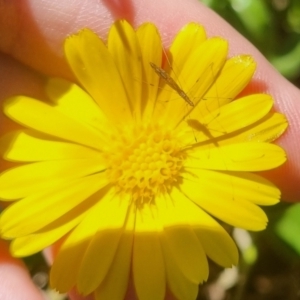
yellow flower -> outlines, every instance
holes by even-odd
[[[284,115],[272,112],[273,101],[269,95],[255,94],[234,100],[249,82],[255,70],[255,63],[249,55],[241,55],[227,59],[227,41],[217,37],[207,39],[203,27],[193,23],[187,25],[179,32],[167,54],[162,50],[160,37],[155,26],[147,22],[135,31],[126,21],[117,21],[110,29],[107,45],[90,30],[85,29],[65,41],[65,55],[82,88],[77,85],[61,79],[50,79],[46,88],[49,99],[48,103],[24,96],[13,97],[5,102],[4,111],[11,119],[27,128],[2,137],[1,147],[7,147],[3,158],[23,164],[3,172],[0,177],[0,197],[5,201],[15,201],[1,215],[1,236],[12,241],[11,250],[16,257],[30,255],[64,238],[51,271],[51,285],[63,293],[75,286],[83,296],[93,292],[96,299],[123,299],[131,277],[139,300],[164,299],[167,288],[178,299],[196,299],[199,283],[208,279],[208,257],[225,268],[237,264],[238,256],[236,246],[226,231],[213,217],[232,225],[251,230],[262,230],[266,227],[267,217],[258,205],[272,205],[279,201],[280,191],[256,172],[275,168],[286,161],[284,150],[270,142],[280,136],[287,126]]]

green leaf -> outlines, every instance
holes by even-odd
[[[279,237],[292,247],[300,256],[300,204],[295,204],[286,210],[286,211],[281,218],[280,218],[275,227],[275,231]]]

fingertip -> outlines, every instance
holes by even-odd
[[[42,294],[34,285],[24,265],[21,261],[17,259],[12,257],[9,253],[9,248],[7,242],[0,240],[0,300],[10,300],[14,299],[23,300],[43,300],[44,298]]]

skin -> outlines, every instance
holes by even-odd
[[[132,0],[33,0],[0,0],[0,102],[13,95],[22,94],[41,99],[45,98],[42,86],[47,76],[57,76],[73,80],[73,76],[63,57],[62,45],[66,37],[84,27],[89,27],[102,37],[106,37],[108,29],[115,19],[126,19],[136,27],[146,21],[151,21],[157,25],[162,35],[165,47],[170,45],[172,38],[181,27],[187,23],[193,21],[204,25],[209,36],[221,36],[228,40],[230,45],[229,57],[235,54],[251,54],[257,62],[258,68],[253,80],[246,92],[261,92],[271,94],[275,100],[275,110],[284,113],[288,118],[290,125],[288,131],[276,142],[286,150],[288,157],[288,162],[283,166],[271,172],[264,173],[282,190],[282,198],[287,201],[295,202],[300,200],[300,188],[298,183],[300,179],[300,161],[299,157],[300,139],[300,91],[282,77],[267,61],[258,50],[240,35],[229,25],[212,11],[202,5],[196,0],[154,0],[150,1]],[[15,299],[43,300],[42,294],[33,285],[22,263],[9,255],[7,243],[0,240],[0,296],[1,300]],[[0,135],[17,127],[0,113]],[[73,292],[69,295],[71,300],[93,299],[91,298],[81,298]],[[1,161],[0,169],[8,168],[9,164]],[[128,295],[128,299],[133,299],[132,295]]]

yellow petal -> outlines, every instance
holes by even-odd
[[[223,228],[220,224],[215,221],[210,215],[205,212],[198,206],[194,203],[189,200],[183,193],[176,189],[173,189],[171,194],[172,198],[178,200],[186,202],[184,206],[189,207],[188,211],[183,212],[188,216],[189,222],[201,243],[202,246],[207,256],[214,261],[220,265],[226,267],[230,267],[237,264],[238,260],[238,252],[237,248],[235,244],[227,232]]]
[[[191,151],[190,157],[186,160],[185,165],[188,168],[198,168],[214,170],[235,171],[262,171],[275,168],[283,164],[286,160],[286,155],[283,149],[276,145],[267,143],[241,143],[237,144],[232,144],[219,147],[217,144],[214,148],[196,151],[198,150]]]
[[[238,264],[238,250],[234,242],[228,233],[220,226],[213,230],[205,230],[205,228],[198,230],[194,230],[207,256],[216,263],[223,267],[228,268]]]
[[[262,142],[272,142],[282,135],[288,127],[288,123],[286,118],[284,115],[277,113],[271,113],[261,122],[254,127],[248,130],[243,132],[239,137],[236,137],[237,140],[245,141]]]
[[[174,259],[166,241],[165,243],[163,237],[161,242],[163,251],[166,268],[166,274],[168,287],[174,296],[179,300],[195,300],[197,296],[198,292],[198,284],[194,283],[186,278],[182,271]]]
[[[221,137],[225,139],[229,134],[253,124],[261,119],[269,113],[273,105],[273,100],[271,96],[262,94],[255,95],[252,95],[241,98],[211,112],[204,117],[202,117],[204,111],[200,111],[206,104],[205,102],[202,106],[198,105],[187,120],[187,124],[191,126],[194,130],[195,137],[198,142],[204,141],[214,137]]]
[[[161,230],[158,217],[156,211],[152,210],[146,205],[142,208],[137,208],[134,240],[133,249],[133,275],[134,283],[137,295],[140,300],[164,299],[166,283],[165,274],[165,270],[161,247],[159,239],[159,235]]]
[[[180,85],[180,81],[177,74],[177,71],[182,69],[187,60],[191,56],[193,51],[207,38],[203,27],[195,23],[190,23],[183,28],[175,38],[170,49],[170,53],[166,53],[165,66],[166,73],[170,73],[171,77]],[[147,119],[153,111],[153,105],[157,102],[151,100],[154,93],[156,98],[158,84],[160,78],[149,65],[150,61],[160,68],[162,65],[162,43],[158,33],[156,27],[151,25],[152,31],[150,34],[150,23],[140,28],[147,27],[148,31],[144,30],[138,30],[137,33],[139,38],[143,56],[146,73],[146,87],[144,83],[146,90],[152,91],[149,95],[148,105],[152,105],[147,110],[145,115]],[[159,88],[161,93],[163,89],[167,89],[170,92],[169,97],[173,96],[171,87],[166,87],[164,80],[161,80]],[[155,109],[164,110],[165,106],[164,104],[169,100],[165,98],[157,105],[159,106]],[[179,96],[176,93],[174,100],[178,100]],[[171,64],[175,57],[176,65]],[[154,53],[149,54],[149,50]],[[149,110],[149,116],[147,113]]]
[[[39,193],[33,194],[15,203],[7,208],[2,214],[0,219],[1,225],[1,235],[7,238],[11,238],[23,236],[29,234],[38,230],[50,223],[64,214],[68,212],[103,187],[107,185],[107,178],[102,174],[97,174],[70,181],[66,184],[59,186],[59,188],[50,190],[47,189]]]
[[[51,191],[52,189],[61,188],[62,185],[66,184],[75,178],[79,178],[88,175],[101,172],[104,170],[102,159],[70,159],[72,160],[54,161],[47,161],[34,163],[12,168],[0,174],[0,198],[3,200],[11,200],[25,197],[34,194],[42,192],[46,190]]]
[[[187,225],[186,227],[176,228],[165,228],[164,233],[166,241],[170,248],[171,253],[179,267],[182,271],[186,278],[194,283],[200,283],[204,280],[207,280],[208,270],[208,266],[204,251],[201,245],[194,232]],[[206,276],[202,276],[204,272]]]
[[[85,252],[93,237],[96,233],[101,223],[99,216],[105,214],[106,208],[109,207],[111,201],[114,196],[114,191],[110,190],[90,211],[74,230],[70,234],[61,247],[54,261],[50,274],[50,284],[62,293],[67,292],[77,283],[77,278],[79,270],[82,264],[82,259]]]
[[[109,120],[115,122],[115,124],[125,124],[132,119],[130,104],[119,73],[115,63],[107,48],[100,38],[94,33],[88,29],[84,29],[77,34],[66,39],[64,48],[67,59],[74,73],[80,82],[97,103]]]
[[[206,33],[203,27],[196,23],[189,23],[181,29],[174,39],[170,48],[170,56],[169,61],[167,60],[166,70],[174,72],[170,74],[175,78],[178,76],[177,72],[183,68],[186,62],[189,58],[192,52],[196,50],[206,39]],[[175,61],[176,62],[173,66],[171,63]]]
[[[75,286],[76,282],[76,278],[81,264],[82,255],[85,251],[91,239],[87,238],[86,240],[81,240],[80,243],[76,243],[71,246],[65,247],[63,246],[56,257],[52,266],[50,274],[50,285],[54,288],[61,293],[65,293]]]
[[[195,104],[197,104],[214,81],[216,76],[218,72],[223,66],[225,62],[227,54],[228,48],[228,42],[220,38],[214,37],[216,38],[211,38],[200,44],[198,48],[189,56],[183,67],[178,75],[178,81],[182,83],[182,88],[186,92],[191,95],[193,99]],[[173,63],[176,67],[177,63],[174,57]]]
[[[185,64],[177,72],[177,78],[172,78],[179,83],[180,83],[181,89],[187,93],[193,95],[194,103],[196,105],[204,95],[215,79],[216,75],[224,63],[226,58],[228,46],[225,40],[218,38],[212,38],[202,43],[188,58]],[[178,91],[167,88],[163,88],[159,94],[156,107],[155,108],[155,118],[163,120],[166,118],[168,126],[175,127],[183,120],[187,117],[192,109],[192,107],[186,103],[186,101],[178,96]],[[176,60],[174,60],[173,65],[177,65]],[[213,68],[214,73],[211,72]]]
[[[95,296],[96,300],[103,300],[107,299],[112,300],[116,300],[123,299],[126,293],[130,276],[130,271],[132,254],[133,236],[135,216],[135,206],[131,205],[128,216],[124,231],[110,269],[107,275],[104,280],[100,285],[95,291]]]
[[[110,270],[105,279],[95,291],[95,296],[96,300],[100,300],[104,299],[115,300],[124,299],[127,289],[130,276],[130,267],[132,251],[132,240],[133,242],[132,234],[127,233],[122,236],[116,253],[111,266]]]
[[[187,279],[192,282],[198,284],[204,280],[206,280],[208,275],[208,266],[206,257],[203,249],[200,243],[192,229],[189,223],[189,216],[187,213],[190,211],[188,203],[180,198],[168,199],[157,198],[156,202],[161,219],[164,224],[163,239],[177,264],[180,269]]]
[[[107,126],[107,121],[105,116],[96,103],[94,99],[81,88],[77,85],[63,79],[56,78],[52,78],[48,80],[46,87],[46,92],[52,102],[55,103],[55,108],[63,113],[68,116],[76,120],[81,121],[90,125],[100,131],[103,131],[104,127]]]
[[[133,112],[133,116],[135,120],[140,120],[141,115],[142,87],[141,83],[143,78],[142,76],[141,53],[136,34],[131,25],[124,20],[117,21],[111,26],[108,37],[108,49],[111,54],[120,74],[131,107]]]
[[[99,141],[101,141],[101,135],[95,129],[88,125],[70,118],[49,105],[40,101],[24,96],[17,96],[7,100],[4,105],[4,111],[7,116],[22,125],[53,136],[98,149],[101,147]]]
[[[256,63],[252,56],[246,55],[239,55],[231,58],[227,60],[224,66],[221,71],[218,75],[215,81],[208,91],[205,93],[204,100],[206,100],[207,107],[212,111],[232,101],[248,84],[252,78],[256,68]]]
[[[145,23],[138,28],[136,33],[139,44],[141,49],[142,59],[142,64],[143,76],[141,84],[142,86],[142,91],[141,106],[143,113],[144,120],[147,124],[151,120],[157,96],[159,81],[159,76],[154,72],[150,66],[150,62],[154,63],[155,65],[160,66],[162,62],[162,42],[159,33],[157,29],[153,24],[149,23]]]
[[[265,229],[267,222],[267,218],[264,212],[256,205],[247,199],[257,196],[263,201],[272,202],[278,201],[280,194],[279,190],[272,186],[265,185],[266,182],[261,182],[251,181],[253,175],[243,172],[217,172],[209,170],[193,170],[194,176],[190,175],[189,179],[184,181],[184,183],[181,187],[183,193],[192,201],[209,213],[223,221],[234,226],[255,231]]]
[[[281,195],[280,191],[276,186],[266,179],[256,174],[243,172],[216,172],[209,170],[189,170],[191,175],[186,174],[187,180],[183,184],[183,188],[188,187],[189,180],[199,185],[197,190],[208,189],[213,188],[213,183],[218,182],[218,194],[221,200],[222,198],[222,193],[224,193],[224,198],[245,199],[255,204],[262,205],[273,205],[279,202],[280,196]],[[202,176],[207,175],[205,181]]]
[[[97,232],[93,237],[83,256],[77,279],[77,284],[78,290],[81,294],[86,295],[94,291],[104,279],[108,272],[113,260],[119,244],[120,239],[124,229],[125,221],[129,207],[128,202],[118,197],[113,198],[115,199],[111,199],[110,203],[100,211],[98,211],[98,219]]]
[[[29,130],[25,130],[21,131],[15,132],[10,137],[11,142],[7,141],[10,146],[7,151],[3,155],[5,159],[15,161],[31,162],[40,161],[50,160],[71,159],[84,159],[91,158],[98,159],[102,156],[98,151],[76,144],[58,141],[47,140],[48,136]]]
[[[85,214],[80,215],[71,219],[66,223],[65,218],[61,218],[54,222],[56,226],[52,229],[47,228],[47,230],[43,229],[35,233],[14,239],[10,245],[10,250],[12,254],[16,257],[23,257],[31,255],[40,251],[44,249],[53,244],[73,228],[81,221]]]
[[[203,139],[204,144],[200,146],[203,147],[206,141],[213,144],[217,142],[219,146],[242,142],[268,142],[268,143],[272,142],[282,135],[285,131],[288,126],[288,123],[284,115],[277,113],[270,112],[264,117],[251,125],[246,127],[242,130],[233,132],[235,134],[226,135],[224,130],[220,128],[224,127],[220,122],[214,123],[221,129],[217,131],[209,130],[209,125],[200,125],[202,131],[191,130],[186,130],[183,139],[185,140],[185,144],[190,145],[195,144],[195,141],[199,141]],[[208,137],[211,136],[220,134],[220,131],[222,134],[218,140],[212,139],[209,141]],[[186,122],[193,122],[198,126],[200,126],[191,119]],[[208,148],[211,148],[211,145],[208,145]],[[225,135],[222,137],[223,133]]]

